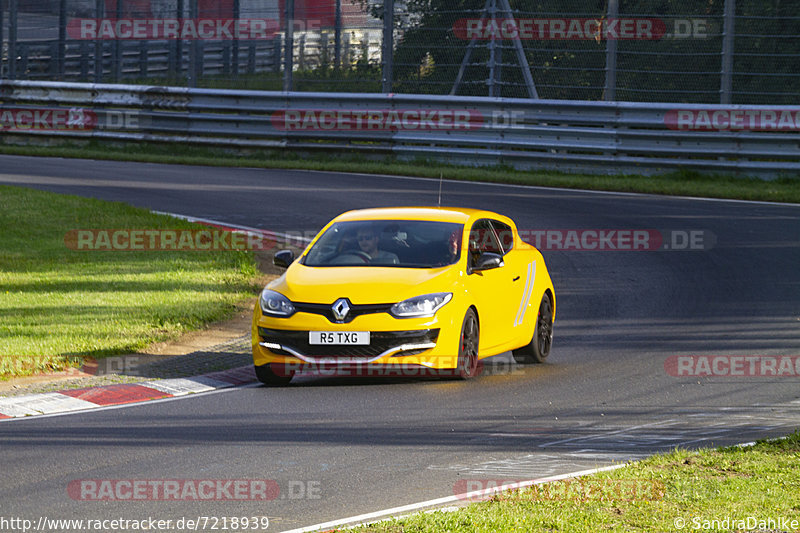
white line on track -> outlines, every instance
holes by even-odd
[[[533,190],[554,191],[574,194],[624,196],[658,199],[687,200],[697,201],[714,202],[740,203],[769,206],[800,207],[800,204],[792,203],[759,201],[747,200],[685,196],[662,195],[650,193],[641,193],[617,191],[606,191],[530,185],[475,181],[447,180],[451,184],[456,183],[471,184],[485,186]],[[280,169],[285,172],[299,172],[356,176],[375,178],[384,178],[396,180],[434,182],[438,191],[439,179],[435,178],[362,173],[355,172],[351,173],[336,171],[296,169]],[[31,175],[19,176],[0,173],[0,182],[16,183],[23,182],[30,182]],[[240,170],[254,171],[277,170],[254,167],[220,167],[224,168],[232,168]],[[97,185],[97,180],[86,179],[81,181],[88,185]],[[15,180],[1,179],[6,176],[17,177],[24,177],[26,180]],[[146,165],[161,165],[156,163],[128,162]],[[109,181],[107,185],[112,186],[119,186],[117,182]],[[292,190],[292,187],[281,187],[282,190]],[[70,181],[74,183],[75,179],[65,178],[64,181]],[[140,182],[151,186],[152,182]],[[432,188],[431,193],[435,195],[436,191]],[[451,189],[450,194],[456,194]],[[765,184],[770,183],[766,179]],[[68,185],[70,183],[60,183]]]
[[[622,428],[617,430],[595,435],[604,437],[650,427],[665,425],[676,421],[673,419],[667,419],[645,424]],[[586,436],[579,436],[555,441],[544,444],[540,447],[546,447],[558,445],[574,441],[586,439]]]
[[[359,525],[370,522],[380,521],[380,519],[391,518],[403,513],[409,513],[432,507],[442,506],[453,503],[463,503],[469,500],[484,498],[500,492],[532,486],[551,482],[594,474],[600,472],[614,470],[628,465],[626,464],[617,464],[609,466],[575,472],[554,476],[519,482],[462,494],[457,494],[450,496],[397,507],[382,510],[346,518],[321,523],[301,528],[284,531],[283,533],[307,533],[325,529]]]
[[[325,529],[343,527],[348,528],[392,519],[403,518],[413,513],[431,508],[429,511],[449,512],[458,510],[460,506],[443,507],[448,504],[481,500],[498,493],[562,480],[575,478],[618,469],[635,463],[631,462],[618,464],[586,470],[513,483],[426,501],[387,509],[341,519],[321,523],[306,527],[283,531],[282,533],[309,533]],[[752,441],[738,444],[733,446],[744,448],[754,446],[756,442]],[[784,440],[789,437],[785,436],[767,440],[772,442]],[[639,427],[645,427],[652,424],[646,424]]]

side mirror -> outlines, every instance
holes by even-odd
[[[475,265],[471,270],[473,271],[483,271],[498,268],[504,266],[504,264],[502,256],[498,254],[489,252],[483,252],[478,258]]]
[[[275,253],[273,260],[273,264],[278,267],[287,268],[294,262],[294,254],[292,250],[282,250]]]

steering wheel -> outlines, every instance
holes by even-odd
[[[358,250],[354,251],[349,251],[347,252],[348,254],[356,256],[362,259],[364,263],[368,263],[372,260],[371,256],[367,253],[361,250]]]
[[[351,265],[366,264],[371,262],[371,257],[366,252],[359,250],[347,250],[346,252],[342,252],[331,259],[330,263],[337,265]]]

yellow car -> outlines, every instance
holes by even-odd
[[[402,207],[359,210],[343,213],[326,225],[296,260],[290,249],[276,252],[273,263],[288,270],[265,287],[254,310],[252,326],[253,359],[258,380],[266,384],[287,384],[298,370],[332,368],[343,371],[339,375],[349,375],[345,369],[390,370],[385,376],[448,375],[467,380],[477,374],[480,359],[512,350],[517,363],[543,362],[550,352],[555,312],[555,291],[540,251],[521,240],[513,220],[492,212],[472,209],[427,207]]]

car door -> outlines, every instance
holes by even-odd
[[[479,271],[473,270],[481,253],[489,252],[504,256],[505,252],[499,240],[492,221],[488,219],[479,219],[473,225],[469,233],[468,277],[469,289],[477,304],[480,324],[480,347],[482,355],[488,352],[495,352],[498,347],[509,342],[513,336],[514,320],[520,304],[517,287],[522,277],[512,268],[504,264],[497,268]]]
[[[514,312],[506,318],[510,320],[509,333],[507,340],[513,344],[529,341],[530,332],[526,330],[525,324],[531,324],[530,306],[536,304],[530,301],[533,289],[536,265],[530,254],[520,252],[515,249],[515,237],[513,228],[504,222],[492,219],[491,223],[497,235],[503,250],[504,265],[512,279],[512,284],[509,294],[509,305],[508,310]]]

